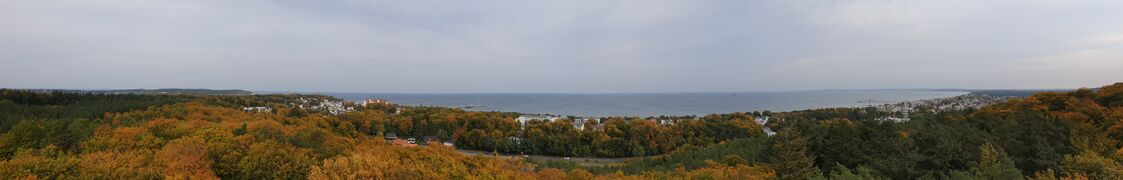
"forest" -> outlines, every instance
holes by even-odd
[[[837,108],[782,112],[713,114],[695,118],[677,118],[674,125],[662,125],[641,117],[610,117],[586,125],[602,127],[579,130],[566,119],[554,122],[534,122],[523,127],[513,120],[519,113],[466,111],[452,108],[387,105],[354,106],[356,111],[334,114],[292,106],[301,98],[337,99],[320,95],[247,95],[225,96],[176,94],[170,95],[101,94],[0,89],[0,178],[7,179],[1123,179],[1123,83],[1092,89],[1041,93],[982,108],[947,112],[912,112],[910,121],[900,122],[875,120],[887,113],[870,108]],[[469,149],[498,153],[586,157],[636,157],[625,162],[600,166],[575,165],[570,162],[547,162],[489,155],[467,156],[455,149]],[[400,147],[387,144],[382,138],[387,132],[402,137],[432,136],[453,143],[456,147],[436,146]],[[768,137],[752,118],[763,115],[772,117],[766,126],[779,133]],[[244,111],[242,106],[271,106],[271,112]]]

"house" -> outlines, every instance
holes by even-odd
[[[676,122],[672,119],[661,119],[650,118],[645,120],[645,121],[650,122],[654,124],[661,125],[674,125],[675,123]]]
[[[659,119],[657,123],[660,125],[674,125],[675,123],[676,122],[672,119]]]
[[[579,118],[574,120],[573,119],[572,125],[573,125],[575,129],[582,130],[582,132],[585,128],[585,122],[588,120],[583,118]]]
[[[389,140],[393,140],[397,139],[397,137],[396,133],[385,133],[384,136],[385,139]]]
[[[359,103],[363,106],[372,105],[389,105],[390,103],[390,102],[384,99],[367,99]]]

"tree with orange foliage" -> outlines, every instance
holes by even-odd
[[[207,158],[207,152],[206,145],[201,138],[193,137],[191,138],[184,138],[171,141],[156,153],[156,158],[164,164],[163,174],[166,179],[219,179],[211,169],[211,160]]]

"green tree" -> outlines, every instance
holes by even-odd
[[[820,176],[818,168],[815,167],[815,157],[808,154],[807,139],[800,136],[799,132],[795,129],[786,129],[776,135],[775,141],[772,146],[772,151],[773,155],[771,159],[771,166],[779,175],[779,179],[808,179],[813,177]]]
[[[840,164],[836,164],[836,169],[829,174],[828,179],[835,180],[865,180],[886,179],[888,178],[878,176],[873,170],[865,167],[860,166],[853,171],[846,167]]]
[[[988,142],[979,147],[979,159],[975,167],[972,169],[975,176],[982,179],[1021,179],[1022,177],[1020,171],[1014,166],[1013,161],[1009,159],[1001,147]]]
[[[1066,155],[1063,162],[1063,169],[1069,174],[1082,174],[1087,176],[1092,179],[1123,179],[1123,165],[1114,160],[1103,157],[1093,152],[1086,151],[1078,155]]]

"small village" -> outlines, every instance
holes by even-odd
[[[877,120],[896,121],[901,122],[910,120],[909,113],[916,112],[945,112],[971,109],[975,109],[1007,101],[1017,97],[1009,96],[993,96],[985,95],[968,94],[964,95],[942,98],[909,101],[868,106],[875,108],[880,111],[890,112],[896,115],[879,118]],[[871,102],[872,100],[865,102]]]
[[[920,100],[865,106],[874,108],[880,111],[890,112],[894,115],[879,118],[875,120],[903,122],[908,121],[910,112],[945,112],[977,108],[1005,101],[1014,97],[1001,97],[969,94],[958,96],[924,100]],[[355,107],[365,107],[369,105],[393,105],[386,99],[368,99],[357,102],[342,100],[333,100],[311,97],[302,97],[291,103],[290,106],[306,110],[321,111],[334,115],[355,111]],[[557,115],[543,114],[524,114],[512,119],[524,129],[531,123],[540,122],[547,122],[566,121],[579,131],[592,130],[603,130],[602,118],[584,117],[565,117]],[[399,137],[396,133],[388,132],[383,135],[387,144],[404,147],[428,146],[435,145],[454,147],[453,141],[442,140],[436,136],[406,137]],[[651,117],[644,119],[658,125],[665,126],[675,125],[679,121],[699,120],[698,116],[676,117],[660,117]],[[773,118],[765,115],[753,116],[753,122],[761,126],[765,136],[771,136],[777,133],[766,125]],[[274,108],[261,106],[243,107],[246,112],[272,112]],[[520,137],[507,137],[513,141],[521,141]],[[872,99],[865,102],[874,102]],[[398,109],[396,113],[401,113]]]
[[[344,100],[334,100],[312,97],[300,97],[294,102],[290,102],[288,106],[304,110],[319,111],[325,112],[329,114],[334,115],[355,111],[355,107],[365,107],[369,105],[391,105],[390,102],[384,99],[369,99],[359,102],[355,102]],[[247,106],[242,109],[247,112],[273,112],[273,108],[265,106]]]

